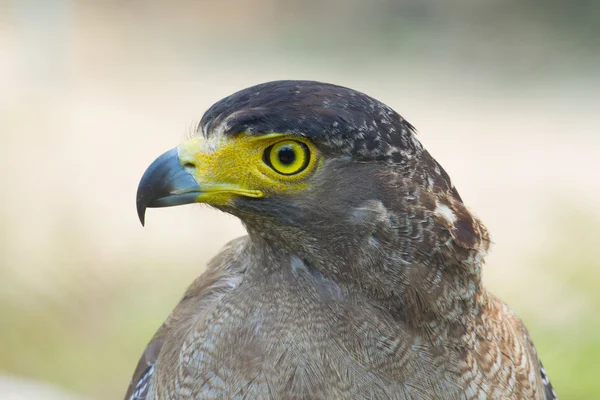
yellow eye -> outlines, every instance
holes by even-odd
[[[310,152],[307,146],[301,142],[290,140],[286,140],[270,146],[266,149],[263,158],[264,162],[275,171],[283,175],[291,175],[299,173],[305,169],[309,163],[310,159]]]

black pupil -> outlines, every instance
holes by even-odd
[[[282,147],[278,149],[278,153],[277,155],[280,162],[284,165],[290,165],[295,161],[296,157],[296,155],[291,146],[282,146]]]

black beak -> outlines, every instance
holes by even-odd
[[[138,187],[136,201],[138,216],[142,225],[144,225],[146,208],[151,207],[166,207],[187,204],[195,202],[200,193],[200,188],[193,176],[184,169],[179,159],[177,147],[159,156],[147,169],[143,175]]]

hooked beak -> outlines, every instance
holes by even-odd
[[[253,148],[237,143],[233,144],[223,143],[215,148],[211,145],[207,145],[203,138],[197,136],[182,143],[176,148],[168,151],[156,159],[145,172],[139,184],[137,192],[137,210],[140,221],[144,226],[145,212],[148,207],[168,207],[200,202],[215,206],[226,206],[239,197],[259,198],[263,196],[263,192],[255,187],[259,184],[250,172],[251,166],[256,159]]]
[[[145,219],[145,212],[148,207],[167,207],[188,204],[196,202],[201,192],[200,186],[194,177],[184,169],[178,155],[178,148],[174,148],[166,152],[160,156],[148,167],[140,181],[137,192],[136,201],[138,216],[142,225],[144,225]]]

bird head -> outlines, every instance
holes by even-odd
[[[247,88],[217,102],[203,116],[195,136],[157,158],[142,176],[137,195],[137,211],[143,225],[147,207],[163,207],[194,203],[205,203],[239,217],[245,225],[251,237],[269,244],[272,248],[283,249],[317,265],[339,265],[328,272],[338,274],[349,259],[365,261],[359,268],[370,269],[369,264],[427,263],[437,252],[457,255],[462,261],[476,263],[483,247],[487,248],[487,232],[465,207],[446,173],[421,145],[412,126],[390,107],[358,91],[334,85],[309,81],[275,81]]]

